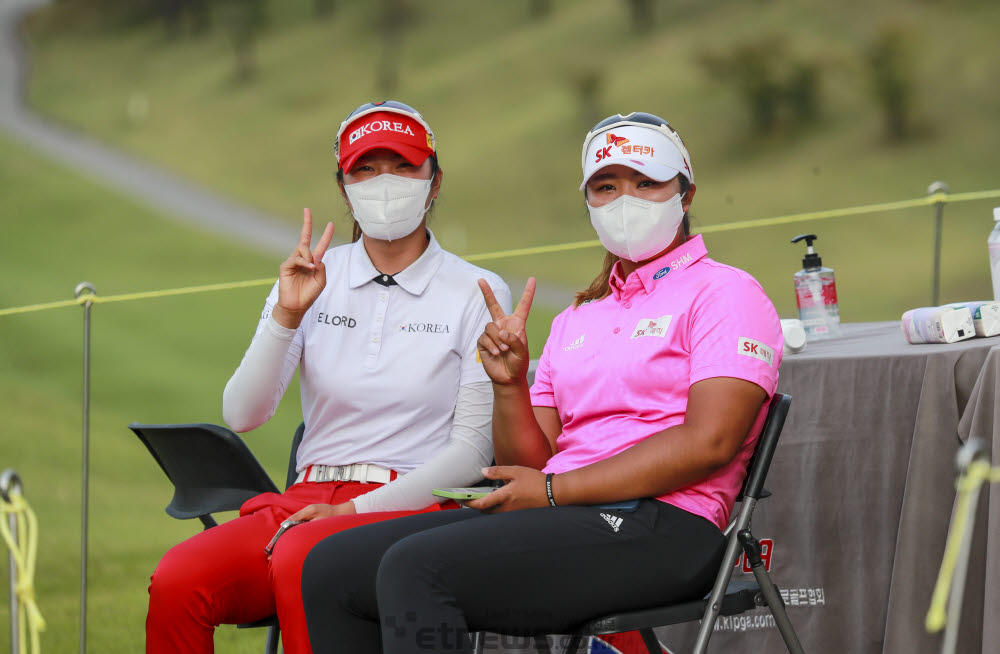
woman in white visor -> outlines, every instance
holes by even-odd
[[[434,134],[417,110],[396,101],[364,104],[342,122],[335,144],[338,184],[355,219],[353,243],[328,250],[334,227],[329,223],[312,249],[312,215],[306,209],[299,244],[280,268],[279,279],[266,301],[253,341],[223,394],[223,419],[239,433],[259,427],[272,416],[295,373],[299,371],[305,432],[297,454],[298,482],[281,494],[268,493],[246,501],[236,519],[201,533],[170,549],[151,578],[146,652],[212,652],[214,631],[217,624],[250,622],[278,613],[285,654],[310,652],[300,593],[301,563],[313,545],[331,534],[363,524],[458,506],[452,502],[442,504],[430,493],[434,487],[471,485],[482,479],[481,470],[493,457],[491,436],[492,388],[478,358],[476,342],[490,318],[476,281],[484,275],[509,310],[510,292],[500,278],[443,250],[426,225],[426,216],[442,184]],[[283,524],[298,523],[264,551]]]

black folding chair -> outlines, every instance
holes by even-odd
[[[741,505],[725,531],[728,540],[727,547],[711,592],[703,599],[609,615],[588,620],[570,632],[566,654],[576,653],[584,637],[639,631],[650,654],[662,654],[662,649],[653,630],[657,627],[702,620],[693,651],[697,654],[705,653],[718,616],[735,615],[767,605],[790,654],[803,654],[802,647],[789,620],[781,597],[764,566],[759,542],[749,530],[752,514],[758,500],[770,494],[763,486],[791,401],[789,395],[775,394],[770,403],[766,420],[753,455],[748,464],[748,474],[737,500]],[[731,581],[734,567],[740,552],[745,552],[756,581]],[[483,639],[481,634],[475,634],[475,654],[482,654]],[[535,645],[541,650],[548,650],[548,643]]]
[[[174,486],[174,496],[165,509],[169,516],[179,519],[199,518],[206,529],[217,526],[213,513],[236,510],[248,499],[265,492],[279,492],[277,487],[240,437],[227,428],[208,423],[165,425],[150,425],[133,423],[128,426],[141,440]],[[250,623],[239,624],[238,628],[269,627],[265,654],[277,654],[280,633],[277,617],[272,616]],[[285,487],[292,485],[296,478],[296,454],[305,428],[303,422],[295,432],[291,445]]]

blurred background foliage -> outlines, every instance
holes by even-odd
[[[830,4],[801,0],[703,3],[694,1],[464,2],[267,0],[66,0],[34,15],[29,30],[35,56],[30,101],[45,114],[296,223],[304,205],[336,222],[340,236],[348,234],[349,219],[333,183],[332,139],[343,116],[363,101],[393,97],[419,107],[436,131],[447,181],[432,224],[444,245],[461,254],[593,238],[578,182],[581,137],[596,120],[611,113],[645,109],[663,115],[683,134],[698,174],[697,225],[922,196],[933,180],[944,179],[954,192],[992,188],[1000,136],[994,125],[1000,103],[1000,64],[993,46],[1000,10],[994,3],[918,0]],[[802,254],[787,241],[802,230],[819,232],[818,249],[838,273],[845,320],[894,319],[911,306],[929,301],[930,210],[710,236],[710,253],[757,275],[784,315],[794,315],[790,278]],[[948,207],[944,262],[946,299],[985,296],[989,288],[981,239],[989,229],[989,205]],[[499,272],[578,288],[592,277],[601,254],[596,251],[491,263]],[[874,275],[886,275],[886,284],[870,284]]]
[[[594,122],[611,113],[641,110],[661,114],[679,129],[692,153],[697,174],[695,226],[924,196],[931,181],[945,180],[953,192],[998,188],[1000,65],[995,48],[1000,3],[965,0],[847,0],[834,4],[808,0],[507,0],[500,2],[457,0],[62,0],[34,13],[25,24],[32,62],[28,101],[44,115],[296,225],[304,205],[333,222],[344,239],[351,223],[334,184],[333,139],[342,117],[364,101],[393,97],[418,107],[436,131],[446,181],[431,224],[442,244],[458,254],[594,239],[579,187],[581,139]],[[165,549],[198,528],[161,514],[171,491],[148,455],[124,427],[130,422],[221,422],[221,391],[249,341],[266,289],[244,290],[95,307],[92,433],[91,650],[128,653],[141,649],[147,578]],[[264,277],[275,274],[278,261],[229,239],[203,234],[0,135],[0,195],[3,199],[0,308],[63,298],[84,278],[107,294]],[[0,409],[8,417],[0,443],[0,465],[17,467],[42,521],[38,598],[51,627],[42,640],[47,651],[71,651],[76,647],[79,458],[80,310],[0,317]],[[706,236],[711,257],[748,270],[761,281],[784,318],[795,316],[791,276],[801,265],[802,249],[787,242],[798,233],[815,231],[824,263],[836,269],[843,320],[896,320],[904,310],[930,302],[933,210],[925,208]],[[985,240],[992,225],[989,201],[946,206],[941,301],[987,298],[991,294]],[[533,275],[555,288],[582,289],[599,269],[600,249],[486,262],[511,280]],[[246,438],[275,478],[281,478],[291,432],[302,417],[293,390],[273,420]],[[263,636],[220,629],[219,652],[258,651]],[[529,328],[533,353],[539,352],[556,307],[537,304]],[[6,640],[6,605],[0,608],[0,640]]]

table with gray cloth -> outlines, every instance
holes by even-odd
[[[778,389],[794,398],[766,485],[775,495],[758,504],[752,528],[759,539],[772,539],[771,574],[784,595],[790,617],[807,652],[922,654],[940,651],[941,637],[926,634],[923,624],[941,559],[955,496],[955,454],[962,441],[971,435],[987,439],[995,460],[1000,462],[1000,405],[997,398],[1000,363],[1000,337],[974,339],[954,344],[910,345],[904,340],[898,322],[846,324],[840,338],[809,343],[804,353],[784,356]],[[958,652],[1000,652],[1000,488],[993,487],[981,496],[962,615]],[[784,652],[785,647],[765,608],[723,621],[712,638],[710,651]],[[686,651],[693,643],[696,626],[678,626],[658,630],[662,642],[675,652]]]

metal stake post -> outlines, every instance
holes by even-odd
[[[83,410],[82,441],[82,510],[81,533],[81,579],[80,602],[80,654],[86,654],[87,604],[88,551],[88,540],[89,522],[88,518],[89,500],[89,416],[90,394],[90,326],[91,310],[93,303],[91,297],[96,295],[96,288],[88,282],[82,282],[74,289],[74,297],[79,298],[86,295],[83,305],[84,310],[83,351],[83,380],[82,403]]]
[[[12,550],[9,554],[10,600],[10,622],[11,654],[19,654],[19,617],[17,589],[18,584],[17,567]],[[0,476],[0,494],[5,502],[9,502],[12,494],[22,495],[21,481],[16,472],[7,468]],[[7,516],[12,539],[16,543],[18,538],[17,527],[17,517],[12,513]]]
[[[939,302],[940,278],[940,260],[942,236],[944,201],[939,201],[934,204],[936,212],[933,269],[932,292],[931,306],[938,306]],[[947,184],[941,181],[935,181],[928,188],[928,195],[934,195],[939,193],[948,194],[950,189]]]

